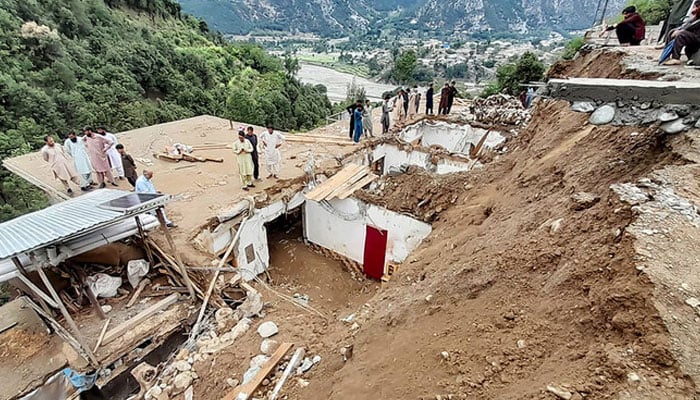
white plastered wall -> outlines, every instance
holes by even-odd
[[[433,231],[430,225],[401,214],[353,199],[346,199],[342,200],[334,199],[326,205],[310,200],[305,203],[304,222],[308,241],[333,251],[361,264],[364,260],[364,252],[366,229],[367,225],[387,230],[388,234],[386,261],[402,263],[414,249]]]
[[[384,157],[384,161],[382,174],[386,175],[391,172],[399,172],[403,166],[417,166],[430,172],[434,172],[438,174],[446,174],[458,172],[468,171],[478,164],[478,162],[469,160],[459,161],[444,159],[440,159],[436,165],[432,164],[430,154],[419,150],[407,151],[401,149],[395,145],[391,144],[381,144],[373,150],[373,159],[378,160]]]
[[[438,145],[446,149],[452,153],[469,154],[470,144],[476,146],[483,137],[488,131],[484,129],[472,127],[471,125],[459,125],[442,122],[434,123],[430,123],[423,121],[403,130],[398,136],[403,140],[409,142],[414,142],[420,139],[422,146],[427,147]],[[491,131],[488,136],[484,144],[485,147],[492,148],[505,141],[505,139],[499,132]]]

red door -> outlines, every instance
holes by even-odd
[[[385,261],[387,244],[388,232],[368,225],[366,228],[366,236],[364,252],[364,272],[367,277],[374,279],[379,280],[383,277],[385,270]]]

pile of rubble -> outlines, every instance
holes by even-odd
[[[574,102],[571,107],[573,111],[591,114],[590,123],[596,125],[612,124],[617,125],[648,125],[659,123],[662,130],[667,133],[674,134],[693,128],[700,128],[700,105],[665,105],[654,102],[645,102],[631,101],[627,102],[619,101],[615,103]]]
[[[470,111],[476,121],[486,124],[521,125],[527,124],[531,118],[531,114],[525,109],[520,101],[515,97],[503,94],[496,94],[485,99],[479,98],[475,99],[470,107]]]
[[[254,318],[265,318],[263,299],[261,295],[255,288],[243,282],[237,274],[228,284],[239,286],[246,291],[245,301],[234,310],[227,306],[218,309],[213,316],[203,322],[200,336],[187,341],[166,365],[156,368],[145,363],[138,366],[132,373],[140,383],[141,389],[139,395],[146,400],[168,400],[183,397],[190,400],[194,398],[194,385],[204,371],[197,371],[195,366],[208,365],[212,363],[216,354],[231,346],[248,332],[255,323]],[[281,343],[271,338],[279,333],[279,328],[272,320],[260,323],[256,331],[262,340],[260,346],[260,354],[252,358],[246,372],[240,377],[233,376],[225,380],[232,390],[227,397],[232,399],[267,398],[273,399],[278,396],[284,383],[293,375],[297,375],[297,382],[301,387],[309,384],[302,376],[321,360],[321,356],[306,357],[304,348],[297,348],[293,356],[288,354],[292,346],[288,343]]]

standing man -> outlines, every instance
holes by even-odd
[[[281,154],[279,149],[285,141],[285,139],[283,135],[275,131],[271,125],[268,125],[266,134],[263,134],[262,141],[262,146],[266,161],[267,168],[269,173],[268,178],[272,177],[278,180],[281,160]],[[357,106],[362,107],[360,100],[358,105],[356,102],[355,112],[357,110]],[[352,129],[356,128],[354,124]],[[360,135],[362,133],[361,129],[359,133]],[[353,116],[357,116],[356,112]],[[355,122],[353,117],[353,125]]]
[[[109,181],[114,186],[118,186],[113,177],[107,154],[108,149],[113,145],[112,141],[103,136],[94,134],[91,127],[87,127],[83,130],[84,132],[83,141],[85,141],[87,147],[87,151],[93,168],[97,176],[97,180],[100,188],[105,188],[105,180]]]
[[[80,186],[80,181],[71,161],[60,144],[55,143],[53,137],[49,135],[44,138],[45,144],[41,150],[42,158],[49,163],[55,179],[60,180],[69,195],[74,194],[68,182],[71,181],[78,186]],[[81,190],[85,191],[89,190],[89,187],[82,186]]]
[[[108,139],[113,143],[107,152],[112,169],[116,170],[117,175],[122,181],[125,177],[124,169],[122,164],[122,160],[120,155],[116,148],[118,141],[115,135],[111,133],[106,131],[104,127],[97,127],[97,133]]]
[[[382,105],[382,114],[381,118],[382,130],[382,134],[386,134],[389,132],[390,124],[390,115],[392,108],[389,102],[391,97],[387,94],[384,98],[384,101]]]
[[[405,112],[404,103],[404,90],[400,89],[396,98],[395,108],[396,110],[396,122],[403,122],[406,116]]]
[[[409,97],[408,104],[407,116],[409,120],[414,116],[416,112],[415,107],[417,93],[417,89],[415,87],[414,89],[410,91]]]
[[[81,176],[81,187],[84,188],[90,187],[93,183],[92,176],[92,168],[88,154],[83,140],[78,138],[75,133],[71,131],[64,143],[65,151],[72,157],[76,171]]]
[[[128,154],[126,152],[123,144],[119,144],[115,147],[120,154],[125,176],[128,182],[134,187],[138,178],[138,175],[136,171],[136,165],[133,158]]]
[[[355,103],[346,108],[347,112],[350,114],[350,118],[349,137],[352,139],[354,135],[354,129],[355,125],[354,118],[354,111],[355,111],[357,107],[362,105],[362,101],[358,99]]]
[[[353,142],[356,144],[359,143],[363,130],[363,123],[362,118],[363,106],[359,105],[355,110],[354,115],[354,122],[355,122]]]
[[[410,115],[408,111],[409,109],[410,100],[409,102],[410,94],[410,90],[411,89],[407,88],[402,92],[403,96],[403,100],[404,114],[406,116]]]
[[[417,85],[415,85],[414,88],[415,92],[416,90],[415,105],[415,113],[418,114],[419,112],[419,108],[422,95],[420,91],[419,90]]]
[[[160,194],[161,192],[157,191],[153,183],[152,184],[153,170],[144,170],[142,175],[136,180],[135,187],[135,193],[154,194]],[[163,214],[167,227],[172,228],[178,227],[177,225],[168,219],[164,212]]]
[[[454,100],[458,93],[456,87],[456,81],[452,80],[449,87],[449,92],[447,106],[447,110],[446,114],[450,114],[451,110]]]
[[[365,107],[364,107],[362,112],[363,126],[364,133],[368,138],[373,136],[373,124],[372,115],[373,107],[371,106],[371,102],[368,98],[365,103]]]
[[[429,83],[428,88],[426,94],[426,114],[429,115],[433,115],[433,99],[434,95],[433,82]]]
[[[448,82],[446,82],[442,90],[441,91],[441,97],[439,106],[439,110],[438,114],[442,115],[446,115],[447,114],[448,104],[448,100],[450,93],[450,87]]]
[[[253,183],[254,165],[252,155],[254,151],[254,148],[252,144],[246,137],[245,132],[241,129],[238,133],[238,140],[234,142],[232,148],[237,157],[239,172],[243,190],[247,191],[251,188],[255,187]]]
[[[253,148],[253,152],[251,154],[254,167],[253,176],[254,180],[259,180],[259,164],[258,143],[258,139],[257,135],[255,135],[253,126],[249,126],[246,133],[245,137],[251,144]]]

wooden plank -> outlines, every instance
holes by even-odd
[[[369,168],[364,167],[349,179],[348,179],[326,196],[326,199],[329,200],[336,198],[339,194],[345,191],[359,181],[369,174],[370,172]]]
[[[147,285],[151,283],[150,279],[146,278],[140,282],[139,283],[131,298],[128,302],[126,306],[126,308],[128,308],[132,307],[145,287]]]
[[[321,201],[340,184],[358,172],[363,167],[356,164],[349,164],[340,171],[328,179],[310,192],[306,194],[307,199],[310,199],[316,201]]]
[[[58,304],[45,293],[35,285],[26,277],[25,277],[21,272],[17,274],[17,278],[18,278],[26,285],[41,299],[50,306],[55,308],[59,308]]]
[[[111,318],[108,318],[105,322],[97,341],[97,342],[93,351],[95,354],[102,343],[108,327],[111,320]]]
[[[305,354],[305,350],[302,348],[298,348],[295,352],[287,366],[282,376],[274,388],[270,395],[268,400],[276,400],[282,388],[291,374],[297,367],[301,363],[303,358]]]
[[[292,343],[282,343],[280,346],[270,359],[265,363],[261,369],[251,381],[244,385],[241,385],[235,388],[224,397],[223,400],[246,400],[251,397],[254,392],[266,377],[276,366],[284,356],[292,347]]]
[[[163,160],[168,161],[178,162],[182,160],[182,156],[180,155],[176,156],[163,153],[152,153],[155,158]]]
[[[144,310],[132,318],[107,332],[103,340],[103,344],[109,343],[119,337],[151,317],[155,313],[164,309],[177,302],[180,294],[175,293]]]
[[[344,192],[337,197],[342,200],[347,198],[351,195],[356,191],[359,190],[372,182],[378,178],[378,176],[374,174],[370,174],[361,180]]]

